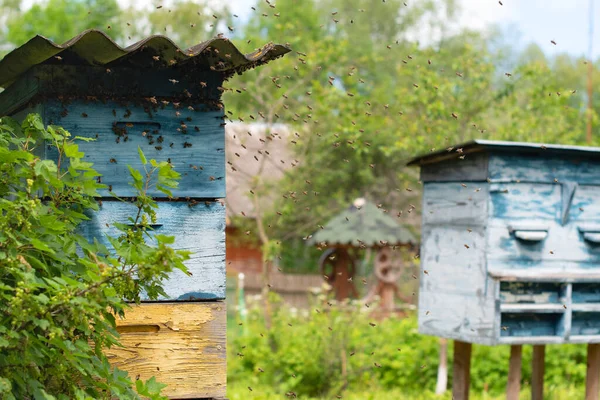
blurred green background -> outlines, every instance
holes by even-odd
[[[223,32],[243,51],[250,52],[270,41],[289,44],[294,51],[282,59],[227,81],[224,99],[230,123],[261,125],[268,136],[285,124],[289,131],[287,167],[279,180],[260,175],[245,177],[255,195],[246,198],[249,217],[237,211],[229,216],[239,245],[260,249],[263,259],[262,270],[276,266],[286,273],[315,274],[320,251],[305,246],[304,239],[359,196],[368,198],[418,234],[420,218],[418,170],[405,168],[406,161],[417,154],[451,147],[474,138],[588,145],[600,145],[598,122],[600,97],[596,91],[588,98],[587,81],[599,82],[598,63],[585,55],[588,40],[586,11],[580,12],[581,20],[571,19],[573,7],[587,7],[587,2],[575,1],[560,9],[557,2],[488,2],[488,15],[525,15],[516,27],[466,18],[476,2],[452,0],[368,0],[188,1],[47,0],[43,1],[0,0],[0,57],[39,33],[60,44],[88,28],[101,29],[124,47],[153,34],[165,34],[184,49]],[[260,306],[249,299],[248,319],[244,322],[236,311],[235,278],[228,279],[229,399],[273,399],[294,393],[303,398],[386,399],[451,398],[434,396],[439,340],[417,334],[415,314],[370,324],[369,316],[354,307],[327,306],[323,298],[313,298],[311,307],[300,311],[286,305],[272,292],[272,325],[267,331]],[[551,399],[580,399],[585,375],[585,346],[548,346],[546,362],[546,392]],[[473,399],[500,399],[505,386],[509,348],[475,346],[472,368]],[[409,275],[418,262],[415,250],[405,254],[410,267],[399,285],[405,294],[416,290],[417,281]],[[524,347],[523,398],[528,398],[531,349]],[[515,39],[515,29],[526,29],[525,41]],[[371,266],[367,261],[362,275],[369,276]]]

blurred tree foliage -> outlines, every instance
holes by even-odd
[[[120,10],[116,0],[84,0],[80,1],[58,0],[49,0],[43,3],[36,3],[26,11],[22,11],[17,2],[11,0],[5,3],[5,10],[11,10],[11,15],[7,20],[4,30],[0,30],[2,39],[15,47],[23,44],[36,35],[40,34],[61,43],[72,38],[83,31],[92,28],[104,30],[110,35],[116,38],[122,37],[123,27],[119,24]]]
[[[433,149],[442,149],[475,138],[585,144],[585,60],[564,54],[548,59],[536,44],[517,54],[503,37],[509,33],[494,29],[481,33],[455,26],[461,11],[456,0],[426,0],[405,5],[403,0],[376,2],[369,0],[259,0],[242,21],[227,5],[207,0],[154,1],[145,9],[120,9],[116,0],[46,0],[24,11],[19,0],[0,0],[0,52],[19,45],[38,32],[60,43],[87,28],[101,28],[119,42],[130,42],[152,34],[166,34],[183,47],[190,46],[221,32],[234,40],[241,49],[249,52],[266,41],[288,42],[295,52],[274,63],[231,79],[224,97],[231,119],[255,120],[271,126],[281,122],[291,125],[296,134],[290,144],[299,163],[275,184],[257,180],[255,190],[258,204],[268,191],[286,195],[262,215],[268,237],[287,239],[308,235],[357,196],[365,196],[396,213],[402,210],[404,218],[419,200],[418,170],[404,167],[408,158]],[[594,110],[600,110],[600,96],[594,95]],[[418,224],[418,218],[407,218],[406,223]],[[600,71],[595,68],[594,77],[600,80]],[[593,137],[600,135],[596,122]]]
[[[393,317],[382,321],[375,321],[360,302],[341,304],[320,294],[315,296],[309,309],[297,310],[286,305],[273,293],[272,329],[265,332],[260,303],[249,300],[247,318],[244,323],[244,333],[235,330],[239,327],[235,321],[229,334],[228,385],[258,388],[269,388],[280,396],[293,392],[300,398],[336,398],[339,394],[344,398],[356,392],[370,392],[379,394],[393,388],[399,388],[403,396],[398,398],[434,398],[423,394],[435,390],[439,345],[437,338],[417,333],[417,317],[412,315],[402,318]],[[486,392],[485,399],[505,393],[510,346],[492,346],[474,345],[471,372],[471,389],[473,394]],[[586,346],[569,344],[556,346],[546,353],[545,385],[548,393],[560,393],[570,387],[583,388],[585,379]],[[531,381],[532,346],[523,346],[523,385]],[[579,397],[552,397],[562,399],[581,398],[584,393],[578,393]],[[449,350],[449,364],[452,365],[452,351]]]
[[[232,89],[244,88],[241,94],[230,90],[225,103],[238,114],[256,115],[266,109],[276,114],[274,119],[265,118],[265,123],[284,122],[293,126],[298,134],[291,145],[300,163],[273,187],[262,187],[284,194],[275,205],[275,211],[265,217],[275,236],[285,239],[312,233],[330,217],[358,196],[365,196],[394,211],[407,213],[418,200],[418,169],[407,169],[404,164],[412,157],[427,151],[444,149],[475,138],[584,144],[585,135],[584,61],[565,55],[549,61],[534,47],[530,47],[516,59],[510,48],[496,38],[498,31],[476,32],[454,29],[453,22],[460,11],[454,1],[426,1],[406,7],[400,0],[377,3],[360,0],[303,1],[278,1],[276,11],[261,1],[242,36],[255,43],[282,38],[289,42],[296,53],[257,71],[236,78],[231,84]],[[435,26],[441,34],[437,40],[433,34],[424,44],[414,39],[424,26]],[[281,13],[278,18],[261,17],[275,13]]]

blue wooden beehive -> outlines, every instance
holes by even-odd
[[[111,361],[143,380],[155,375],[159,381],[169,384],[166,394],[176,398],[225,397],[226,366],[225,339],[226,320],[224,303],[226,285],[225,262],[225,209],[220,199],[225,198],[225,116],[221,99],[223,82],[235,74],[268,62],[290,52],[287,47],[269,44],[252,54],[244,55],[227,39],[218,37],[183,51],[166,37],[154,36],[122,49],[101,31],[89,30],[60,46],[38,35],[0,61],[0,87],[5,89],[0,95],[0,116],[9,115],[20,119],[33,112],[40,113],[45,125],[59,125],[77,136],[96,139],[90,142],[80,142],[79,147],[101,175],[101,182],[109,187],[101,193],[102,206],[81,228],[89,240],[96,238],[111,248],[105,234],[116,236],[115,222],[126,224],[134,209],[133,204],[115,200],[111,192],[122,198],[129,198],[135,194],[130,185],[129,165],[138,170],[142,168],[137,149],[139,145],[148,158],[170,162],[181,175],[178,189],[173,190],[173,199],[152,187],[147,194],[158,200],[157,221],[153,227],[157,233],[175,236],[174,248],[189,250],[192,254],[186,265],[192,276],[175,271],[164,285],[166,296],[157,303],[146,303],[126,313],[122,341],[126,350],[114,350]],[[39,157],[56,160],[58,156],[51,147],[39,149]]]
[[[268,45],[256,53],[244,57],[228,39],[216,38],[183,51],[165,37],[153,36],[123,50],[102,32],[90,30],[60,46],[38,36],[8,55],[0,62],[0,86],[6,89],[0,96],[0,115],[23,116],[30,112],[40,112],[45,124],[60,125],[75,135],[97,139],[79,144],[86,157],[102,175],[101,181],[109,187],[100,194],[105,198],[100,210],[84,228],[89,237],[105,238],[105,233],[116,234],[112,222],[126,223],[132,206],[112,200],[111,192],[122,198],[134,195],[127,166],[142,168],[136,149],[140,145],[147,157],[170,162],[181,175],[180,187],[172,192],[177,201],[160,203],[157,223],[154,227],[158,233],[178,236],[175,246],[194,252],[188,264],[192,277],[177,271],[165,285],[168,300],[221,299],[225,298],[225,209],[216,199],[225,198],[224,110],[220,101],[223,81],[233,75],[283,55],[290,50],[282,46]],[[162,200],[167,196],[155,189],[150,189],[149,195]],[[55,159],[59,155],[47,148],[41,157]]]
[[[423,185],[421,258],[422,268],[419,297],[419,332],[465,342],[491,345],[508,344],[600,343],[600,148],[477,140],[416,158],[408,164],[420,166]]]

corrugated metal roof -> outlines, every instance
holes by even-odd
[[[521,153],[536,153],[583,156],[590,157],[596,156],[600,159],[600,147],[575,146],[521,142],[482,140],[478,139],[469,142],[457,145],[447,149],[429,153],[417,157],[408,162],[407,166],[430,164],[454,158],[464,154],[494,150],[501,151],[511,151]]]
[[[165,36],[158,35],[149,37],[125,48],[121,47],[102,31],[96,30],[87,30],[63,44],[59,45],[44,37],[38,35],[0,60],[0,87],[6,88],[22,74],[35,65],[44,64],[91,65],[110,67],[127,66],[142,68],[163,68],[188,64],[201,68],[211,68],[229,75],[239,73],[282,56],[292,50],[285,46],[269,43],[257,51],[246,55],[242,54],[232,42],[225,38],[219,37],[208,40],[185,50],[181,49]],[[157,61],[153,56],[160,56]],[[144,57],[138,57],[142,52]]]
[[[362,244],[369,247],[374,246],[380,246],[384,244],[393,245],[418,244],[417,240],[413,234],[408,228],[401,225],[392,217],[372,203],[364,201],[363,206],[356,206],[361,203],[356,203],[333,218],[321,229],[317,231],[306,243],[313,245],[324,242],[330,245],[350,245],[358,247]]]

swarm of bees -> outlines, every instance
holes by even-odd
[[[330,151],[346,155],[340,157],[344,164],[331,166],[331,168],[363,170],[372,175],[380,174],[385,166],[365,158],[360,166],[349,154],[367,153],[377,147],[377,132],[372,132],[367,142],[354,133],[369,133],[365,120],[371,118],[402,118],[406,110],[395,109],[394,104],[381,104],[373,99],[366,99],[364,93],[374,84],[359,68],[353,65],[335,72],[319,65],[311,51],[302,52],[295,50],[297,61],[292,70],[268,77],[262,76],[265,90],[277,93],[277,100],[267,103],[257,94],[250,93],[246,88],[233,88],[214,84],[204,75],[191,85],[189,80],[175,74],[166,79],[165,86],[175,90],[181,90],[187,99],[212,92],[230,95],[250,96],[251,101],[260,106],[252,114],[235,116],[230,110],[225,111],[220,99],[213,105],[222,115],[218,123],[221,128],[230,123],[259,122],[267,127],[264,134],[243,133],[233,138],[236,147],[227,161],[227,172],[241,176],[249,175],[242,159],[251,158],[260,171],[271,165],[284,173],[291,171],[310,171],[310,162],[288,158],[284,159],[273,151],[274,143],[285,140],[291,147],[310,149],[307,145],[316,140],[329,140]],[[187,135],[185,141],[163,142],[165,138],[157,132],[145,131],[139,133],[157,151],[176,147],[195,150],[206,144],[195,140],[205,133],[187,117],[187,111],[194,112],[197,105],[190,101],[175,102],[158,97],[148,97],[147,101],[152,109],[172,107],[173,118],[180,120],[174,130],[179,135]],[[319,121],[315,119],[317,98],[325,90],[338,95],[341,110],[347,104],[352,105],[353,121],[330,136],[319,130]],[[309,198],[324,197],[330,194],[318,192],[321,188],[318,177],[310,175],[310,179],[296,179],[294,191],[281,194],[284,204],[289,207],[274,210],[274,225],[290,216],[290,210],[304,206],[304,210],[310,211],[313,204]],[[240,215],[254,214],[257,225],[256,231],[247,229],[242,232],[248,236],[258,234],[262,240],[269,235],[271,226],[260,219],[265,215],[256,212],[260,202],[266,198],[266,181],[259,175],[247,178],[254,183],[247,189],[249,210],[238,210]],[[210,60],[210,72],[224,71],[238,55],[224,52],[215,47],[202,50]],[[467,128],[482,133],[486,131],[480,121],[473,121],[465,110],[450,110],[443,111],[444,119],[457,126],[462,124]],[[438,68],[435,59],[419,59],[416,53],[408,54],[399,54],[398,68],[412,68],[418,62],[418,68]],[[361,9],[347,15],[339,10],[333,10],[327,17],[330,25],[353,24],[366,9]],[[224,180],[224,176],[214,173],[208,164],[205,172],[203,166],[187,163],[189,174],[203,175],[207,182],[215,184]],[[426,80],[406,82],[406,87],[415,93],[435,92],[439,87]],[[135,125],[134,121],[113,127],[117,143],[127,142]],[[303,127],[288,138],[276,132],[277,124],[281,121],[293,121],[294,126]],[[261,17],[282,20],[288,17],[268,0],[264,0],[268,6]],[[447,154],[464,161],[469,156],[462,148],[446,147],[449,143],[435,147],[445,149]],[[451,70],[449,74],[457,85],[470,79],[470,71],[466,67],[460,71]],[[408,219],[417,207],[410,203],[404,210],[389,209],[397,218]],[[175,66],[182,58],[170,59],[158,54],[150,56],[154,63]],[[401,48],[397,40],[379,44],[392,53]],[[419,188],[405,187],[396,191],[407,196],[418,194]],[[311,221],[312,232],[326,229],[321,224]],[[471,253],[477,250],[477,245],[463,243],[463,247]],[[518,79],[518,72],[503,72],[506,78]],[[212,14],[214,25],[222,24],[223,18]],[[120,165],[115,157],[110,157],[108,162],[116,168]],[[421,279],[427,279],[435,270],[424,270]],[[168,158],[168,164],[182,165],[181,160]],[[128,108],[122,117],[127,120],[132,117],[132,112]],[[296,398],[298,394],[288,390],[285,397]],[[377,204],[380,211],[387,214],[388,209],[382,204]],[[235,26],[224,25],[229,32],[235,32]],[[387,240],[379,240],[380,246],[390,246]],[[372,361],[372,367],[383,368],[379,362]],[[326,307],[314,311],[319,314],[327,312]],[[308,232],[302,239],[309,240],[313,236]],[[63,58],[57,55],[54,62],[63,62]],[[162,5],[157,5],[156,10],[166,11]],[[245,355],[239,350],[236,355],[242,359]],[[479,192],[481,188],[474,189],[471,185],[469,191]],[[190,21],[189,28],[195,28],[197,24]],[[263,374],[266,370],[257,367],[258,373]],[[468,188],[468,184],[460,183],[460,188]],[[359,247],[364,249],[368,247],[359,241]],[[558,43],[553,39],[549,42],[556,47]],[[376,328],[377,323],[369,322],[369,326]],[[424,315],[430,317],[430,310],[425,310]],[[81,118],[88,118],[88,113],[82,113]],[[67,117],[68,111],[64,110],[61,115]],[[416,254],[412,258],[417,261],[420,255]],[[351,351],[347,355],[354,356],[357,352]],[[253,393],[254,389],[248,385],[248,391]],[[105,73],[112,74],[112,70],[107,68]],[[360,101],[360,109],[353,105]],[[249,146],[250,138],[256,146]],[[312,81],[319,81],[318,85],[313,86]],[[363,277],[362,284],[367,286],[367,282]],[[501,326],[501,330],[508,330],[507,326]],[[329,331],[335,330],[330,326],[326,326]],[[503,1],[498,1],[500,6],[504,6]],[[316,175],[324,171],[313,171]],[[569,92],[563,92],[563,99]],[[97,177],[98,184],[103,178]],[[562,92],[554,92],[558,97]],[[119,116],[113,111],[114,118]],[[415,281],[419,277],[413,274]],[[431,147],[431,152],[438,151]]]

